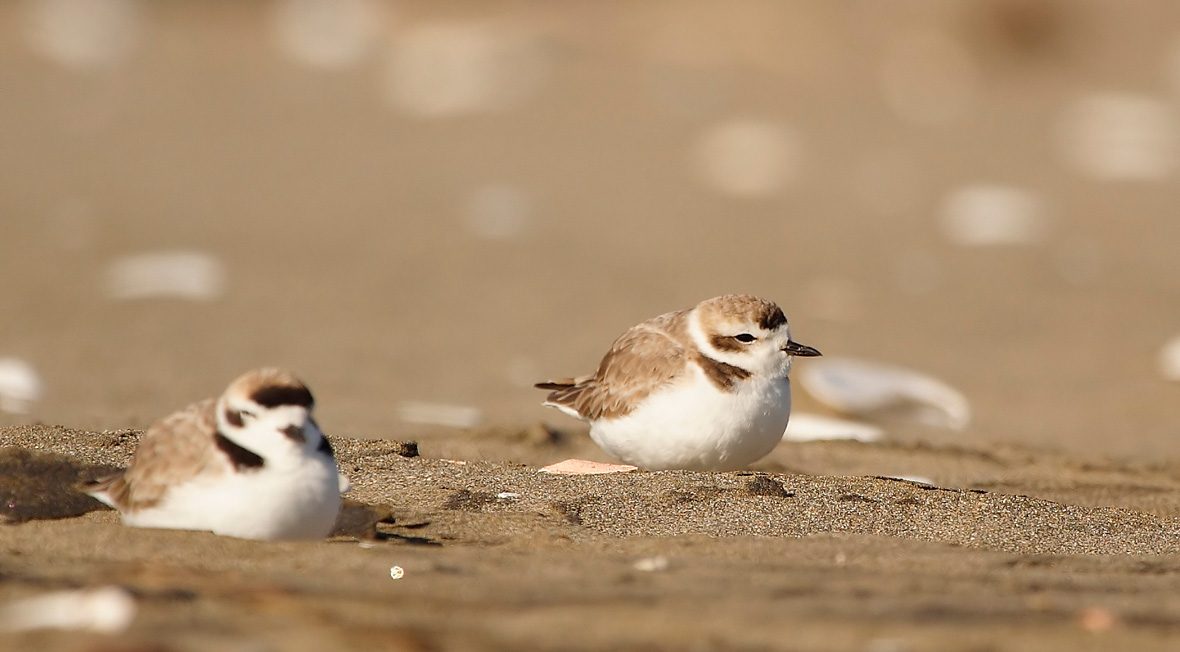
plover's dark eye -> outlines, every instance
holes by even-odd
[[[740,342],[745,343],[750,343],[756,341],[757,338],[753,335],[748,333],[742,333],[733,337],[734,339]]]
[[[243,412],[241,411],[227,408],[224,413],[224,417],[227,423],[236,427],[241,427],[244,425]]]

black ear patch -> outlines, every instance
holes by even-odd
[[[315,403],[311,393],[306,387],[285,385],[269,385],[256,390],[250,397],[253,401],[262,406],[269,408],[287,405],[293,405],[309,408]]]
[[[218,431],[214,437],[217,448],[225,453],[236,470],[244,470],[259,469],[265,464],[262,457],[236,443]]]
[[[280,432],[293,441],[297,443],[304,443],[306,439],[303,429],[301,427],[294,425],[290,425],[280,430]]]
[[[717,351],[732,352],[738,352],[747,348],[733,337],[722,335],[715,335],[710,337],[710,343]]]
[[[764,329],[768,330],[772,330],[786,323],[787,319],[781,308],[776,306],[773,310],[763,314],[758,324]]]
[[[334,451],[326,435],[322,435],[320,444],[317,449],[318,452],[334,459]]]

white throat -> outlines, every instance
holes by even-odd
[[[314,425],[306,409],[298,406],[281,406],[269,409],[260,407],[254,411],[257,416],[249,419],[239,426],[225,420],[225,401],[218,405],[218,427],[220,433],[235,444],[261,457],[266,464],[280,468],[296,463],[319,446],[322,435]]]

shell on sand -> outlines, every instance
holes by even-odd
[[[871,442],[879,440],[884,434],[883,429],[871,424],[810,413],[792,413],[783,440],[797,442],[847,440],[863,442]]]
[[[971,418],[969,403],[963,394],[941,381],[922,373],[902,367],[853,358],[825,358],[811,362],[798,372],[798,382],[807,392],[824,405],[842,413],[867,416],[886,412],[931,425],[961,430],[967,426]]]
[[[544,467],[538,470],[542,473],[556,475],[596,475],[637,471],[637,467],[630,465],[611,464],[577,459],[568,459]]]

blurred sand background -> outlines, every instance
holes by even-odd
[[[138,429],[263,363],[295,369],[316,392],[318,421],[334,436],[419,440],[426,469],[411,483],[393,465],[349,448],[361,501],[400,508],[397,536],[421,536],[443,549],[380,543],[435,574],[392,598],[387,586],[347,597],[372,570],[339,543],[284,547],[298,562],[280,568],[268,546],[190,534],[126,532],[108,512],[8,528],[7,596],[120,580],[152,605],[134,640],[159,643],[172,627],[188,628],[182,649],[214,648],[251,629],[240,614],[268,613],[272,646],[368,645],[385,637],[383,608],[405,609],[406,649],[532,642],[559,650],[582,618],[611,623],[581,648],[654,647],[850,649],[1110,649],[1113,639],[1092,638],[1085,613],[1110,614],[1121,645],[1165,649],[1177,632],[1180,390],[1162,350],[1180,329],[1180,5],[1169,1],[977,0],[958,2],[491,2],[22,0],[0,4],[0,423],[0,444],[83,456],[93,464],[124,464],[129,449],[94,452],[109,437],[23,427],[44,422],[92,431]],[[968,398],[975,418],[960,432],[890,421],[884,444],[785,444],[758,467],[817,504],[806,526],[747,537],[710,529],[725,515],[746,514],[732,527],[752,533],[767,514],[739,500],[684,517],[683,530],[617,528],[609,515],[583,526],[536,502],[546,489],[520,468],[576,455],[606,460],[570,420],[541,406],[533,381],[591,371],[612,338],[634,322],[729,291],[774,298],[790,315],[794,337],[826,353],[905,365],[945,380]],[[676,491],[713,503],[746,480],[729,475],[650,475],[653,521],[681,519]],[[917,475],[962,491],[929,512],[883,480],[814,476]],[[636,558],[667,554],[694,571],[648,583],[630,569]],[[452,501],[457,492],[520,489],[526,506],[504,510]],[[606,584],[538,613],[554,580]],[[185,254],[164,297],[147,255]],[[627,489],[609,478],[566,487],[558,502]],[[772,602],[800,633],[795,643],[770,628]],[[701,582],[725,596],[726,621],[702,621],[712,600]],[[867,521],[843,521],[849,502],[878,504]],[[724,581],[694,564],[738,557]],[[438,459],[487,460],[453,478]],[[218,606],[188,620],[187,591]],[[975,535],[1010,531],[1027,528],[1028,545]],[[361,619],[345,632],[313,625],[339,622],[338,607]],[[24,368],[40,379],[35,395],[17,397]],[[21,644],[68,650],[72,639],[20,639]],[[1039,521],[1007,494],[1033,495]],[[1071,531],[1101,542],[1071,549]],[[797,386],[797,410],[819,409]],[[866,562],[845,569],[839,546]],[[293,614],[314,624],[284,632]],[[458,427],[418,422],[446,414]],[[795,523],[794,507],[771,515]],[[148,562],[164,546],[176,557]]]
[[[265,363],[301,372],[321,399],[321,421],[333,432],[405,438],[421,429],[398,418],[402,400],[474,406],[485,423],[569,422],[539,407],[532,380],[590,371],[611,339],[634,322],[727,291],[763,294],[785,305],[798,338],[829,353],[900,363],[934,374],[965,392],[977,419],[952,441],[1015,442],[1106,454],[1176,456],[1180,389],[1161,380],[1156,355],[1180,326],[1180,221],[1175,217],[1180,95],[1180,7],[1167,1],[1124,3],[1034,1],[791,3],[373,3],[354,0],[317,12],[315,2],[224,3],[34,0],[0,5],[1,278],[7,315],[0,323],[0,355],[26,360],[43,378],[42,398],[6,423],[36,420],[94,428],[139,427],[196,397],[215,394],[240,370]],[[176,250],[206,253],[221,267],[222,283],[201,300],[112,300],[106,276],[122,257]],[[1016,212],[1016,245],[962,246],[947,234],[955,211],[1002,222]],[[987,196],[956,209],[955,198],[980,186],[1010,189],[1037,207]]]

